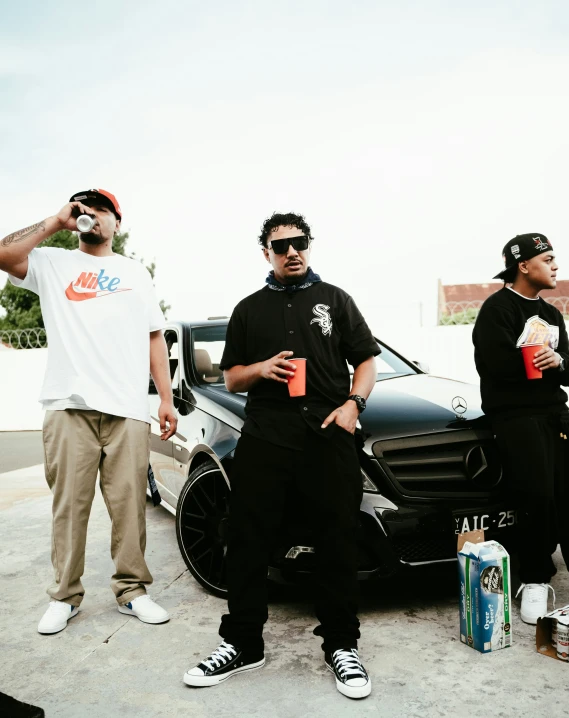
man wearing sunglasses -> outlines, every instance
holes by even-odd
[[[268,617],[266,580],[270,549],[284,518],[288,491],[307,508],[313,526],[316,563],[316,614],[320,624],[313,633],[322,637],[326,665],[335,675],[338,691],[352,699],[368,696],[372,685],[357,653],[357,641],[360,636],[357,614],[357,539],[359,508],[362,497],[362,481],[354,434],[359,416],[376,381],[375,356],[381,352],[353,299],[341,289],[321,281],[308,265],[313,235],[301,214],[275,214],[264,222],[259,240],[266,260],[273,266],[264,288],[239,302],[229,322],[225,349],[221,364],[229,392],[248,392],[245,425],[236,449],[231,476],[231,501],[227,559],[228,613],[223,616],[219,633],[224,640],[213,653],[185,674],[184,681],[191,686],[213,686],[238,673],[264,666],[263,626]],[[306,395],[291,398],[287,385],[296,368],[293,358],[306,358]],[[355,367],[351,387],[348,363]]]

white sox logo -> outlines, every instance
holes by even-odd
[[[311,320],[310,324],[316,323],[320,325],[324,336],[331,336],[333,324],[330,315],[328,311],[330,307],[328,305],[318,304],[313,307],[312,311],[317,317]]]

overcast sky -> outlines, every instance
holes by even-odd
[[[279,3],[239,0],[208,2],[104,0],[94,2],[22,0],[0,6],[0,237],[57,212],[73,192],[99,186],[116,193],[124,212],[123,227],[131,232],[130,249],[157,263],[157,291],[172,307],[169,318],[191,318],[230,313],[237,300],[263,286],[267,266],[256,241],[262,221],[275,210],[304,213],[316,236],[311,264],[323,278],[350,291],[379,334],[378,322],[389,308],[423,302],[429,311],[436,301],[437,278],[449,283],[487,281],[501,269],[501,247],[516,233],[539,231],[550,237],[561,263],[560,278],[569,278],[566,207],[569,154],[569,5],[563,1],[352,0],[295,0]]]

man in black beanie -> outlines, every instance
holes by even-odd
[[[541,233],[517,235],[503,249],[505,268],[495,277],[503,280],[506,286],[485,300],[478,316],[473,333],[476,366],[481,380],[482,408],[490,419],[518,511],[520,573],[522,598],[521,617],[524,622],[533,624],[547,612],[549,583],[556,571],[551,556],[560,542],[565,564],[569,565],[569,523],[564,515],[569,495],[569,440],[569,412],[566,405],[567,395],[561,387],[569,385],[569,342],[563,315],[538,295],[542,290],[555,288],[558,268],[550,241]],[[520,346],[539,343],[544,346],[536,353],[532,364],[543,373],[539,379],[528,380]]]

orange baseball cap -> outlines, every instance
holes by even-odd
[[[70,198],[69,202],[82,201],[89,199],[99,200],[110,207],[120,221],[122,218],[122,211],[116,197],[111,193],[102,189],[91,189],[77,193]]]

